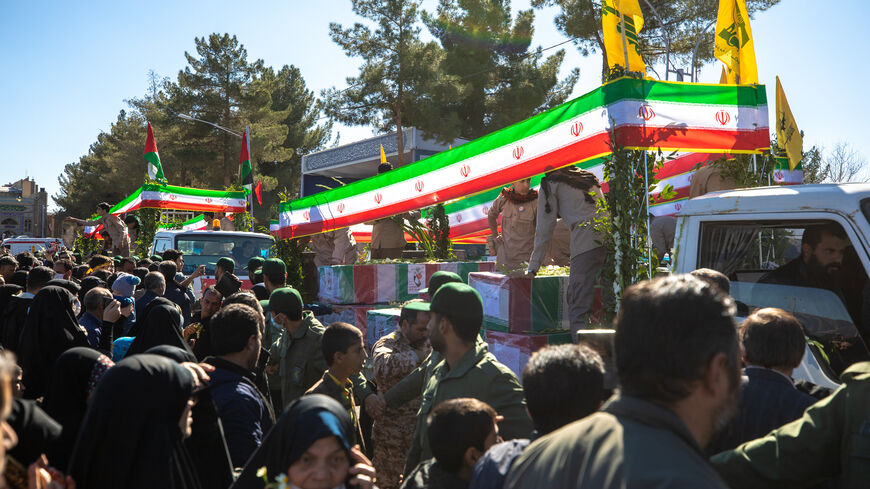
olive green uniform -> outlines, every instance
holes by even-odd
[[[721,476],[731,487],[750,488],[795,488],[810,487],[827,480],[835,480],[834,487],[851,489],[870,487],[870,362],[862,362],[849,367],[840,378],[845,383],[830,396],[807,409],[802,417],[775,430],[761,438],[747,442],[734,449],[714,456],[711,461]]]
[[[296,333],[291,336],[289,332],[283,329],[275,336],[270,346],[270,364],[278,363],[282,402],[281,411],[294,400],[300,397],[320,380],[328,367],[322,351],[322,337],[325,329],[311,311],[305,310],[303,314],[302,322]],[[362,375],[350,379],[354,382],[354,394],[356,398],[362,401],[372,392]]]
[[[452,370],[445,360],[437,364],[424,387],[421,406],[416,421],[414,437],[405,467],[405,474],[409,474],[420,462],[432,457],[426,432],[428,416],[434,407],[444,401],[459,398],[475,398],[490,405],[504,419],[499,425],[499,433],[506,440],[517,438],[528,438],[534,429],[527,413],[522,387],[514,373],[497,361],[495,357],[489,352],[486,343],[477,342],[460,360]]]

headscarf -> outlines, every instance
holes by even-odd
[[[41,289],[33,299],[21,336],[19,347],[20,364],[23,370],[23,381],[26,386],[25,397],[32,399],[41,398],[49,384],[55,362],[65,351],[78,346],[89,346],[86,334],[77,322],[73,308],[75,297],[66,289],[54,286],[48,286]]]
[[[180,331],[181,319],[173,302],[163,298],[155,298],[146,308],[143,314],[143,318],[137,320],[130,334],[135,337],[127,353],[127,357],[138,353],[142,353],[155,346],[166,345],[173,346],[190,351],[188,346]]]
[[[62,434],[62,426],[52,418],[32,400],[13,398],[12,403],[12,409],[6,421],[16,434],[18,438],[18,444],[7,452],[9,456],[13,458],[26,467],[36,461],[42,453],[48,453],[58,442]]]
[[[317,440],[331,436],[337,437],[340,443],[349,454],[350,446],[350,435],[353,430],[348,412],[335,400],[325,395],[315,394],[304,396],[292,402],[266,437],[262,444],[247,462],[242,473],[230,489],[260,489],[265,487],[263,479],[257,476],[258,469],[266,466],[268,479],[273,482],[279,474],[285,474],[289,467],[299,459]]]
[[[88,399],[95,389],[97,384],[114,364],[109,358],[96,350],[86,347],[77,347],[66,351],[58,359],[54,366],[51,381],[46,392],[43,405],[46,412],[63,426],[63,433],[54,453],[49,453],[52,466],[64,472],[88,406]]]
[[[0,285],[0,312],[4,311],[9,303],[11,298],[24,290],[23,288],[17,285],[11,284],[7,284],[3,285]]]
[[[160,345],[149,348],[145,353],[158,355],[172,360],[178,363],[191,362],[196,363],[197,361],[196,357],[188,350],[168,345]]]
[[[127,358],[110,368],[98,385],[92,397],[68,465],[69,473],[80,487],[91,489],[112,489],[120,487],[127,489],[163,488],[178,489],[197,489],[201,487],[190,462],[189,454],[184,446],[179,421],[188,401],[194,392],[194,377],[188,370],[169,359],[154,355],[142,354]]]
[[[199,399],[193,410],[193,422],[191,436],[184,440],[184,444],[188,450],[193,467],[197,474],[202,487],[218,487],[227,488],[233,481],[233,468],[224,433],[223,426],[219,417],[209,389],[203,389],[198,394]],[[167,345],[160,345],[149,349],[144,353],[162,356],[178,363],[189,362],[197,362],[196,358],[189,350]]]
[[[81,288],[79,285],[72,281],[63,279],[53,279],[47,282],[46,282],[44,286],[57,286],[63,288],[67,290],[74,295],[77,296]]]

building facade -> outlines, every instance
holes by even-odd
[[[46,219],[48,193],[37,185],[35,181],[27,178],[0,187],[0,233],[3,239],[24,235],[32,237],[44,237],[52,235]]]

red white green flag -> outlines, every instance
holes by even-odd
[[[242,188],[247,188],[250,193],[253,183],[252,166],[250,156],[250,149],[248,132],[247,127],[243,134],[242,145],[239,163],[240,167],[239,172],[239,183]]]
[[[147,134],[146,143],[143,155],[145,160],[147,161],[147,174],[150,179],[162,182],[166,182],[163,170],[157,148],[150,121],[147,125]]]
[[[555,108],[486,136],[392,171],[294,201],[281,203],[279,237],[286,238],[321,233],[469,196],[568,165],[584,166],[610,153],[612,142],[624,148],[705,153],[758,153],[769,148],[767,101],[764,86],[713,85],[621,78]]]
[[[110,213],[115,215],[130,212],[142,208],[152,208],[206,212],[240,213],[246,211],[246,191],[221,191],[197,189],[165,185],[146,184],[110,209]]]

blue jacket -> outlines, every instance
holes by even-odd
[[[90,313],[85,312],[77,322],[86,329],[88,342],[92,348],[97,349],[99,348],[102,333],[103,321]]]
[[[180,287],[177,283],[171,282],[173,283],[167,283],[164,298],[168,299],[180,307],[182,311],[182,316],[183,322],[182,327],[185,327],[189,325],[191,320],[191,302],[185,290]]]
[[[259,447],[274,424],[274,415],[265,397],[255,386],[252,374],[239,366],[217,357],[209,357],[206,362],[216,367],[214,372],[209,373],[210,379],[209,385],[213,401],[220,417],[233,466],[242,467],[253,452]]]
[[[739,412],[728,426],[706,451],[711,454],[732,449],[747,441],[762,437],[771,431],[801,417],[806,409],[818,400],[798,390],[785,375],[769,369],[758,367],[748,367],[743,371],[746,378],[742,386],[742,393]]]
[[[135,315],[137,318],[141,318],[147,305],[156,298],[158,297],[157,294],[150,290],[146,290],[144,294],[137,300],[135,302]]]

